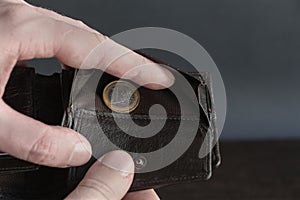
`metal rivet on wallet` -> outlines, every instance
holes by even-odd
[[[141,169],[146,166],[147,162],[146,158],[144,157],[138,157],[134,159],[134,162],[136,169]]]
[[[135,110],[139,103],[140,99],[140,95],[137,88],[132,84],[126,81],[113,81],[106,86],[103,91],[103,100],[106,106],[110,108],[112,110],[116,112],[123,113],[128,113],[134,110]]]

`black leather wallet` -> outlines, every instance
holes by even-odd
[[[211,84],[208,73],[186,73],[173,69],[172,72],[176,78],[175,83],[171,88],[156,91],[137,86],[128,80],[120,80],[116,77],[105,73],[102,74],[95,91],[86,89],[82,92],[72,96],[75,81],[81,80],[77,70],[64,70],[51,76],[45,76],[36,74],[33,68],[16,67],[13,71],[5,91],[4,98],[5,102],[18,111],[24,114],[51,125],[62,125],[73,129],[84,135],[92,144],[94,157],[84,166],[62,169],[40,166],[23,161],[4,154],[0,154],[0,198],[9,199],[59,199],[64,197],[76,187],[96,158],[113,149],[121,149],[131,152],[136,165],[136,175],[130,191],[152,188],[156,188],[177,183],[205,180],[211,178],[212,170],[220,164],[220,157],[215,122]],[[168,146],[177,147],[177,153],[181,151],[180,145],[184,146],[186,141],[190,141],[188,147],[172,160],[172,153],[176,154],[175,150],[170,148],[165,151],[160,151]],[[198,156],[200,149],[204,144],[206,149],[213,149],[203,157]],[[159,104],[165,109],[160,109],[156,112],[148,114],[152,106]],[[148,137],[137,137],[141,130],[150,130]],[[181,87],[180,77],[187,81],[190,90]],[[157,126],[162,126],[157,134],[151,136],[151,130],[157,128]],[[97,70],[87,70],[83,73],[92,75],[97,74]],[[197,122],[197,128],[194,135],[190,127]],[[181,101],[174,93],[174,88],[181,93]],[[118,98],[114,96],[111,91],[117,91]],[[127,94],[128,101],[123,101]],[[132,91],[128,97],[128,90]],[[135,127],[147,128],[149,129],[140,129]],[[129,126],[132,122],[135,126]],[[155,124],[151,129],[151,123]],[[186,102],[183,105],[180,101]]]

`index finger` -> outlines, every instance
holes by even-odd
[[[101,46],[101,54],[95,55],[94,59],[101,60],[100,65],[94,66],[84,66],[84,68],[98,68],[116,76],[121,77],[129,71],[132,75],[128,77],[135,82],[141,85],[148,82],[155,83],[146,86],[152,89],[160,89],[171,86],[175,80],[172,73],[146,58],[117,43],[100,33],[83,27],[78,21],[70,20],[66,23],[66,16],[63,21],[46,12],[41,12],[41,8],[28,5],[22,5],[22,9],[14,12],[17,16],[12,25],[9,22],[8,27],[13,27],[10,34],[13,34],[14,43],[18,44],[17,54],[18,60],[25,60],[35,58],[41,58],[56,57],[64,64],[72,67],[79,68],[83,67],[82,65],[85,60],[95,48]],[[147,64],[153,65],[145,67],[140,67],[133,71],[135,67]]]

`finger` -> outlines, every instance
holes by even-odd
[[[134,168],[134,164],[132,159],[128,153],[121,151],[114,151],[108,153],[103,156],[90,168],[85,177],[78,186],[66,199],[89,199],[118,200],[122,199],[127,192],[132,182],[133,178]]]
[[[4,93],[5,89],[5,86],[9,78],[9,77],[14,65],[17,63],[17,55],[7,51],[3,51],[1,56],[0,57],[0,97],[2,97]]]
[[[95,30],[91,28],[82,22],[83,21],[73,19],[62,15],[51,10],[46,9],[39,7],[32,7],[34,8],[39,12],[40,12],[53,18],[56,20],[61,21],[63,21],[69,24],[77,27],[80,28],[84,29],[88,31],[93,32],[98,34],[99,33]]]
[[[38,164],[56,167],[62,167],[82,165],[90,159],[91,153],[91,147],[88,141],[84,137],[72,130],[60,127],[49,126],[23,115],[15,111],[8,106],[1,100],[0,103],[0,150],[18,158]]]
[[[104,55],[101,57],[110,58],[107,62],[113,65],[105,65],[105,62],[98,65],[100,66],[94,66],[116,76],[125,78],[124,75],[129,72],[132,75],[126,76],[130,79],[147,87],[154,89],[162,89],[173,85],[174,79],[171,73],[150,60],[108,39],[102,41],[102,37],[99,41],[112,44],[108,46],[118,49],[125,49],[124,52],[128,52],[123,55],[119,53],[112,56],[113,50],[108,52],[111,55],[107,56],[107,48],[101,49],[99,53]],[[57,20],[63,21],[69,24],[82,29],[95,33],[99,38],[100,33],[93,29],[88,26],[81,21],[72,19],[68,17],[59,14],[50,10],[42,8],[35,8],[40,12],[50,16]],[[151,84],[146,84],[148,79],[150,80],[147,82],[154,82]],[[146,67],[144,68],[136,68],[143,65]],[[156,79],[161,80],[156,84],[155,81]],[[98,55],[94,58],[97,60]],[[145,76],[140,75],[145,73]],[[165,76],[170,78],[165,79]],[[164,82],[160,81],[165,80]],[[147,78],[145,81],[145,77]]]
[[[80,68],[84,69],[92,67],[98,68],[109,73],[121,78],[129,79],[144,86],[148,87],[152,89],[160,89],[164,88],[169,87],[174,83],[174,78],[171,72],[157,64],[146,58],[136,53],[125,47],[120,45],[112,40],[106,39],[93,49],[85,59]]]
[[[99,33],[82,28],[82,25],[76,26],[74,21],[68,23],[64,21],[51,17],[43,12],[38,11],[31,6],[22,5],[22,10],[14,12],[18,16],[27,16],[22,18],[20,17],[13,23],[14,40],[18,41],[19,44],[17,49],[19,57],[18,59],[24,60],[33,58],[56,57],[65,64],[73,67],[80,68],[83,62],[93,49],[101,43],[105,42],[110,46],[104,45],[104,49],[102,49],[103,55],[97,55],[111,60],[103,62],[103,65],[97,66],[88,66],[91,68],[107,69],[108,72],[119,77],[133,68],[138,65],[142,65],[146,63],[153,63],[152,69],[146,68],[141,68],[132,79],[139,84],[143,86],[143,79],[156,84],[148,85],[150,87],[154,86],[153,89],[160,89],[164,86],[171,86],[174,81],[173,75],[168,71],[156,64],[138,54],[133,52],[126,48],[116,43]],[[120,49],[125,49],[129,51],[126,55],[114,54]],[[104,63],[111,63],[111,65],[107,67]],[[113,60],[118,57],[120,59]]]
[[[151,190],[147,190],[135,192],[128,193],[123,199],[124,200],[158,200],[160,199],[153,189],[149,189]]]

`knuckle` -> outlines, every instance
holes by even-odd
[[[76,23],[80,26],[86,26],[84,22],[80,20],[75,20],[75,24]]]
[[[6,6],[1,8],[0,14],[2,19],[1,20],[2,22],[6,22],[10,24],[17,24],[23,20],[26,15],[26,13],[28,13],[30,9],[30,7],[26,6],[28,5],[17,3],[14,4],[10,4]]]
[[[103,41],[107,40],[107,37],[104,35],[97,32],[93,33],[95,34],[95,36],[99,43],[103,42]]]
[[[96,196],[100,196],[101,198],[102,199],[107,200],[112,199],[116,199],[116,195],[114,191],[111,186],[104,181],[99,179],[91,178],[89,178],[84,180],[80,183],[79,187],[85,188],[89,190],[90,190],[90,192],[95,194]]]
[[[50,132],[49,129],[50,128],[46,128],[42,137],[37,140],[31,147],[29,151],[27,160],[30,161],[41,164],[45,164],[50,162],[50,160],[52,164],[56,160],[57,148],[58,150],[57,145],[55,141],[51,139],[53,137],[49,137]]]
[[[25,5],[14,3],[7,3],[4,7],[2,4],[1,8],[1,12],[0,10],[1,15],[6,16],[14,16],[16,14],[16,10],[17,12],[20,8],[21,7]]]
[[[34,20],[40,17],[40,16],[35,13],[37,12],[34,12],[33,8],[24,3],[9,3],[8,5],[1,7],[0,8],[0,27],[5,27],[5,29],[1,29],[0,31],[1,35],[0,42],[1,49],[7,49],[11,51],[17,52],[20,44],[20,41],[28,36],[24,34],[32,27],[32,23]]]
[[[141,56],[140,55],[141,63],[142,64],[153,64],[153,62],[146,58],[147,57]]]
[[[6,28],[1,28],[0,32],[1,34],[1,49],[6,46],[9,42],[14,41],[12,37],[13,33],[14,33],[17,26],[16,25],[19,17],[18,16],[23,6],[24,5],[18,5],[12,4],[14,5],[8,5],[4,7],[0,8],[0,27],[4,27]],[[8,47],[4,48],[7,49],[7,48]]]
[[[43,13],[50,16],[56,16],[59,15],[55,12],[51,10],[40,7],[34,7],[34,9],[38,12]]]

